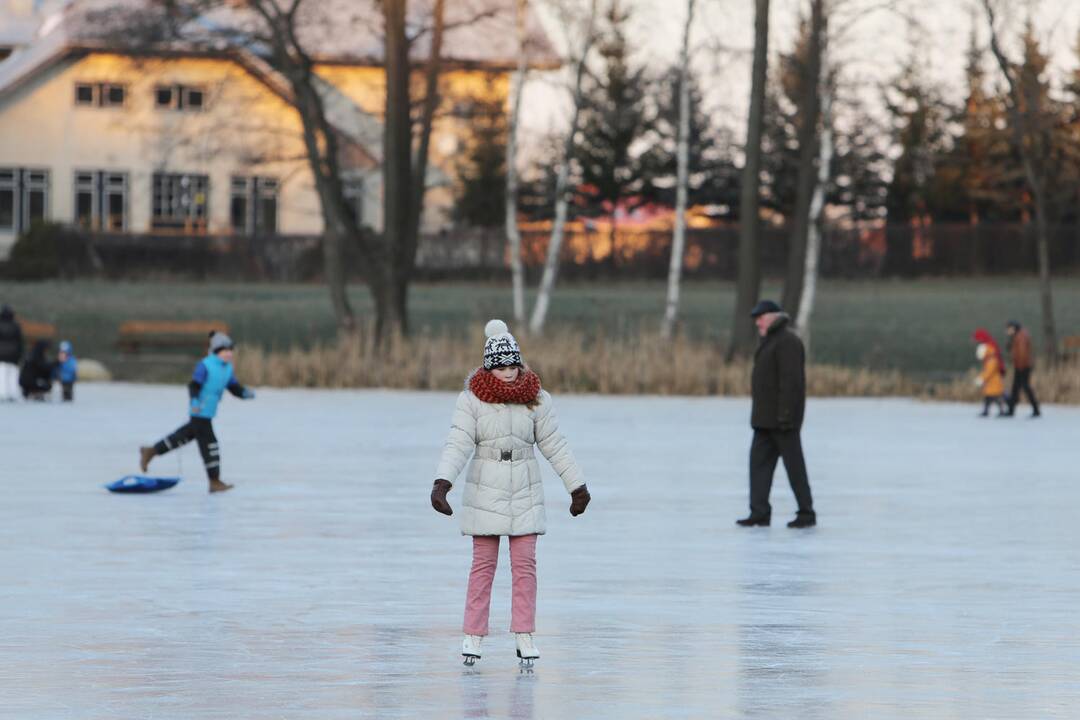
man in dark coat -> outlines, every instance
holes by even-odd
[[[14,313],[11,307],[4,305],[0,310],[0,401],[13,401],[19,398],[19,366],[24,352],[23,339],[20,325],[16,322]]]
[[[762,339],[755,354],[752,375],[752,424],[754,435],[750,455],[750,515],[736,524],[744,527],[769,526],[771,519],[770,491],[777,461],[782,458],[798,505],[797,517],[787,525],[792,528],[807,528],[817,524],[801,443],[800,433],[804,416],[806,393],[805,368],[805,351],[802,341],[791,329],[789,316],[773,301],[763,300],[751,311]]]

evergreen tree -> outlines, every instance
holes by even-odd
[[[691,70],[689,87],[690,97],[690,131],[688,135],[689,185],[688,189],[689,205],[712,204],[735,208],[738,203],[739,174],[729,150],[731,144],[713,124],[704,110],[704,100],[697,75]],[[646,139],[651,146],[643,157],[652,186],[648,193],[651,197],[667,206],[674,206],[677,168],[677,147],[679,115],[680,71],[675,65],[660,77],[654,86],[653,94],[657,110],[654,126]]]
[[[591,212],[611,213],[620,202],[632,198],[642,198],[651,186],[649,172],[651,168],[646,156],[635,147],[651,130],[654,120],[645,65],[632,62],[627,35],[627,26],[632,14],[623,6],[623,0],[611,0],[605,19],[607,24],[597,45],[600,61],[598,71],[589,75],[582,111],[582,129],[575,158],[579,168],[582,197]]]
[[[943,202],[946,176],[939,173],[939,167],[952,144],[947,125],[948,109],[937,93],[919,73],[917,60],[911,57],[885,95],[885,102],[891,117],[893,142],[900,151],[893,168],[893,176],[886,195],[887,222],[893,227],[887,235],[886,255],[883,271],[889,274],[910,274],[914,269],[914,257],[921,249],[912,245],[914,232],[928,225]]]
[[[460,119],[467,121],[472,133],[463,152],[456,163],[459,184],[454,212],[455,220],[476,227],[490,227],[501,226],[505,219],[507,118],[502,104],[494,100],[479,100],[469,104],[467,112]],[[485,98],[493,97],[492,93],[485,93]]]

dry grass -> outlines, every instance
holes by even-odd
[[[727,364],[716,346],[680,339],[669,343],[653,335],[621,340],[590,337],[580,333],[562,332],[539,339],[521,338],[524,356],[552,391],[573,393],[746,396],[749,392],[750,362],[745,360]],[[304,350],[296,348],[281,352],[269,352],[256,348],[243,348],[237,357],[238,375],[248,384],[274,387],[423,389],[428,390],[456,390],[462,387],[465,376],[481,362],[482,337],[478,334],[468,337],[437,336],[417,340],[397,339],[377,353],[366,331],[357,338]],[[968,376],[948,382],[922,382],[898,371],[851,368],[832,365],[812,365],[808,370],[808,393],[813,396],[850,397],[912,397],[941,400],[976,401],[980,396]],[[1080,366],[1075,364],[1036,372],[1036,391],[1045,402],[1080,403]]]

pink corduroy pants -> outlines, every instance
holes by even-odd
[[[473,536],[473,561],[468,584],[464,621],[464,634],[486,636],[489,632],[489,615],[492,586],[497,567],[500,542],[500,536]],[[537,535],[511,536],[509,541],[512,581],[512,606],[511,633],[531,633],[535,631],[535,620],[537,587],[535,554]]]

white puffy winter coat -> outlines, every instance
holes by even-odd
[[[560,476],[569,492],[585,484],[583,475],[558,427],[551,396],[542,390],[534,410],[520,404],[489,404],[466,389],[458,398],[449,433],[435,477],[454,483],[471,457],[460,514],[462,535],[515,536],[546,533],[546,523],[542,479],[539,465],[534,455],[534,443]]]

